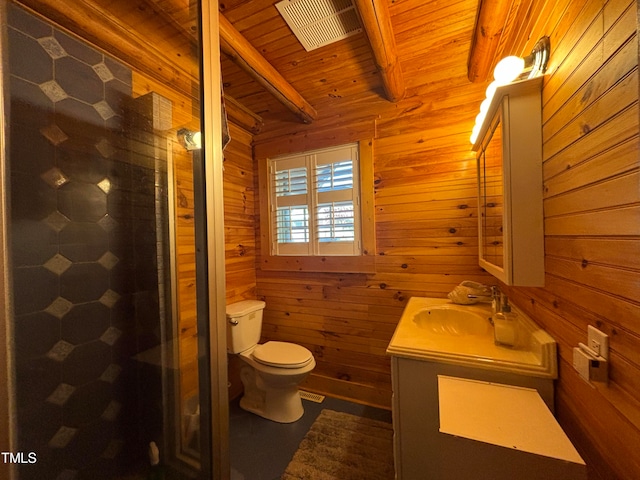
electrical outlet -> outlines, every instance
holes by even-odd
[[[601,331],[590,325],[588,327],[588,338],[587,345],[590,350],[596,355],[600,356],[608,360],[609,354],[608,355],[609,345],[609,338],[606,334]]]

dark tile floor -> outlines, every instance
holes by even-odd
[[[267,420],[240,408],[238,399],[230,404],[230,452],[232,472],[231,480],[278,480],[283,473],[305,435],[323,408],[345,412],[364,417],[391,422],[391,412],[338,399],[326,397],[321,404],[302,399],[305,412],[301,419],[291,424],[281,424]]]

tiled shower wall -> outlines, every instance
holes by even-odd
[[[161,435],[161,400],[160,377],[153,367],[136,362],[135,355],[159,344],[160,332],[156,179],[167,174],[157,170],[149,119],[131,99],[131,70],[15,6],[9,5],[10,122],[9,145],[13,287],[18,440],[19,451],[37,453],[37,463],[19,466],[20,479],[58,480],[114,478],[143,460],[148,443]]]

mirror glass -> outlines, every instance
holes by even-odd
[[[481,259],[501,269],[504,269],[504,249],[503,216],[504,198],[502,134],[502,126],[501,115],[498,115],[492,127],[492,132],[489,138],[484,144],[478,158],[480,199],[480,237],[481,246],[480,251]]]

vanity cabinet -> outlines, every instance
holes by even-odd
[[[392,401],[392,413],[394,433],[394,453],[396,480],[450,479],[451,469],[450,465],[451,459],[442,455],[442,446],[443,436],[440,432],[440,426],[438,400],[438,377],[443,375],[452,377],[477,380],[536,389],[549,408],[553,412],[554,390],[553,379],[547,378],[535,377],[430,361],[418,358],[410,358],[393,355],[391,359],[393,396]],[[482,475],[492,475],[491,471]],[[486,478],[477,475],[476,478]]]
[[[447,299],[420,297],[412,297],[407,303],[387,349],[387,354],[391,356],[392,408],[394,435],[394,457],[397,480],[442,480],[479,479],[496,480],[505,476],[500,461],[491,470],[487,462],[482,471],[468,476],[459,474],[460,469],[452,468],[452,464],[465,468],[475,464],[465,457],[448,455],[452,435],[441,431],[440,409],[443,392],[440,383],[442,377],[477,381],[535,390],[549,412],[554,411],[554,380],[557,376],[557,345],[553,338],[514,305],[513,311],[520,341],[517,347],[506,347],[494,344],[494,335],[488,321],[492,311],[489,305],[452,305]],[[471,322],[477,313],[481,322],[486,321],[486,329],[467,330],[450,327]],[[512,475],[510,479],[531,477]],[[523,409],[522,416],[530,413]]]
[[[479,265],[507,285],[524,286],[544,286],[544,250],[541,97],[542,76],[497,88],[473,149],[477,154],[478,191]]]

